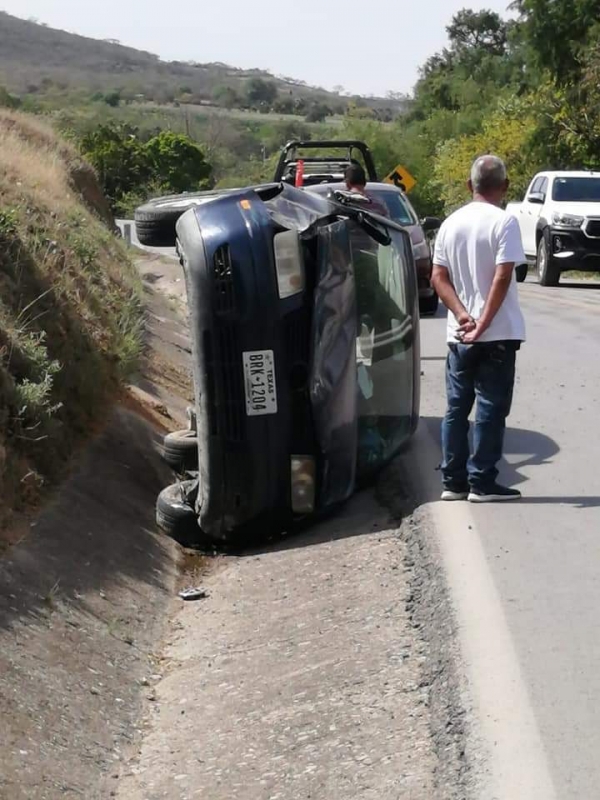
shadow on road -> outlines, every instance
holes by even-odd
[[[560,281],[558,288],[577,289],[585,289],[600,290],[600,282],[583,280],[584,281]]]
[[[506,432],[504,453],[510,460],[503,458],[499,466],[501,481],[511,486],[517,486],[529,480],[520,472],[527,467],[540,467],[552,463],[552,459],[560,452],[560,447],[553,439],[536,431],[513,428],[508,428]],[[600,507],[600,496],[558,496],[524,496],[520,502],[532,505],[565,504],[578,509]],[[428,430],[438,447],[439,456],[441,460],[440,430],[441,426],[441,418],[437,417],[423,418],[422,423]]]
[[[238,557],[245,557],[316,546],[328,542],[382,532],[391,526],[391,513],[376,500],[377,488],[369,488],[356,493],[347,503],[331,511],[320,519],[290,533],[266,543],[235,552]],[[382,478],[388,473],[385,469]]]

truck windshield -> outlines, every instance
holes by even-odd
[[[555,179],[552,191],[552,200],[559,202],[600,202],[600,178],[590,177],[582,177],[572,178],[564,177]]]

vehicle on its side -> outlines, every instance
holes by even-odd
[[[525,252],[528,262],[535,265],[539,282],[542,286],[556,286],[559,282],[561,273],[569,270],[600,271],[600,172],[586,171],[545,171],[537,174],[529,186],[522,203],[509,203],[506,209],[515,215],[519,222]],[[519,270],[526,272],[528,266],[521,266]]]
[[[289,530],[294,524],[342,503],[408,441],[418,422],[420,386],[418,298],[410,236],[406,228],[335,196],[324,197],[281,183],[194,199],[194,204],[177,222],[177,246],[184,268],[190,313],[198,468],[188,481],[162,492],[156,518],[173,533],[182,519],[192,519],[197,539],[207,538],[216,543],[242,542],[261,535]],[[177,441],[169,441],[169,453],[175,457]],[[187,526],[186,544],[195,539]],[[189,435],[185,455],[189,459]]]
[[[386,207],[391,219],[409,229],[417,271],[420,311],[423,315],[436,314],[439,299],[431,283],[432,265],[432,252],[427,236],[439,229],[441,221],[431,216],[420,221],[406,193],[392,184],[380,182],[370,150],[365,143],[359,140],[326,141],[318,140],[292,140],[283,147],[273,180],[295,184],[300,170],[302,186],[323,195],[327,194],[329,186],[334,192],[346,188],[343,182],[346,168],[353,164],[361,164],[364,168],[369,182],[366,187],[367,193]]]

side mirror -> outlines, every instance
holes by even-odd
[[[438,230],[441,226],[442,220],[436,217],[427,216],[421,220],[421,225],[425,233],[426,232],[432,232]]]
[[[538,192],[533,192],[528,195],[527,200],[528,202],[542,205],[545,201],[545,194]]]

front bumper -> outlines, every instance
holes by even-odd
[[[565,229],[554,227],[549,228],[551,256],[561,265],[561,271],[576,269],[584,271],[600,271],[600,238],[589,237],[582,229]]]
[[[221,540],[250,524],[285,527],[291,518],[291,454],[313,455],[314,448],[307,387],[301,385],[301,375],[308,375],[310,336],[310,310],[304,294],[280,302],[278,293],[272,242],[274,227],[257,195],[248,192],[247,203],[225,197],[186,213],[177,223],[189,303],[198,432],[200,485],[197,506],[200,528],[214,539]],[[257,416],[247,415],[244,370],[244,352],[273,351],[278,411]]]

